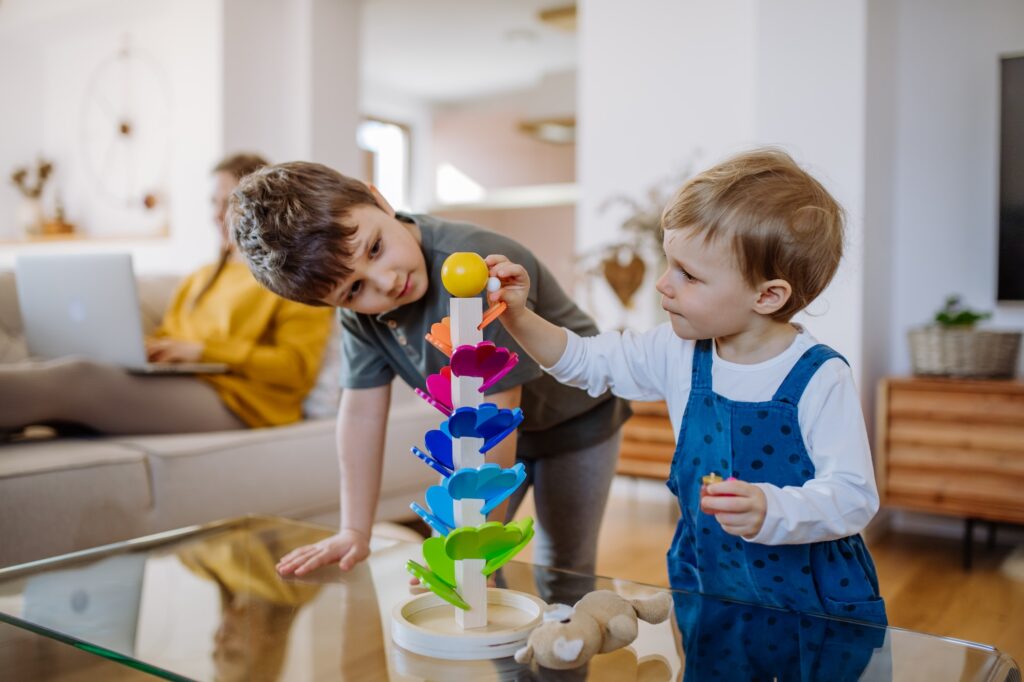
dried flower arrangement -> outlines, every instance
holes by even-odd
[[[659,268],[664,261],[662,249],[662,214],[667,203],[685,180],[691,176],[699,151],[694,151],[686,161],[682,171],[665,178],[650,187],[641,200],[627,195],[614,195],[600,205],[599,210],[602,214],[617,206],[624,206],[629,210],[621,225],[625,237],[618,241],[598,247],[579,256],[578,264],[584,275],[604,278],[625,308],[630,308],[635,294],[642,284],[648,266]]]
[[[38,199],[42,194],[48,179],[51,175],[53,171],[53,163],[42,159],[38,159],[35,170],[35,183],[29,184],[29,176],[32,169],[25,167],[20,167],[15,169],[11,176],[12,183],[17,187],[24,197],[31,199]]]

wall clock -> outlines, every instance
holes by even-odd
[[[126,40],[123,47],[97,64],[88,79],[81,111],[81,135],[84,164],[97,198],[132,222],[140,222],[149,227],[165,228],[167,213],[167,178],[171,149],[171,95],[168,78],[156,60],[145,51],[134,47]]]

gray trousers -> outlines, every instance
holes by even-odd
[[[596,565],[598,537],[610,488],[615,472],[621,441],[621,431],[617,431],[611,438],[587,448],[555,454],[536,460],[519,460],[526,466],[527,480],[510,498],[507,518],[512,519],[530,485],[533,489],[536,512],[532,562],[540,567],[554,567],[555,571],[538,568],[534,573],[539,596],[549,603],[563,603],[571,605],[593,588],[593,576]],[[559,572],[570,571],[583,575]]]
[[[72,423],[110,435],[198,432],[243,429],[247,426],[225,406],[212,386],[192,376],[145,376],[133,375],[120,368],[83,359],[70,357],[41,362],[29,362],[0,365],[0,431],[11,431],[36,424]]]

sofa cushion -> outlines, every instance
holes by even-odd
[[[153,501],[145,455],[141,451],[106,440],[65,439],[0,446],[0,539],[0,566],[31,561],[92,546],[137,537],[145,532],[145,519]]]
[[[104,439],[46,439],[0,446],[0,481],[54,471],[137,464],[145,464],[145,454],[139,450],[122,446]]]
[[[336,453],[334,419],[320,419],[280,427],[201,434],[125,437],[117,439],[121,444],[145,452],[150,458],[154,503],[152,532],[248,513],[284,515],[298,519],[338,509],[340,477]],[[416,499],[422,503],[425,489],[437,482],[437,475],[409,454],[410,446],[422,443],[423,433],[439,424],[441,416],[423,402],[407,403],[400,395],[392,402],[377,519],[394,520],[413,518],[408,504]]]
[[[152,470],[154,505],[151,532],[159,531],[248,513],[302,516],[310,512],[336,507],[338,503],[338,468],[335,453],[333,420],[310,420],[289,426],[247,430],[193,434],[127,437],[116,439],[121,445],[146,452]]]
[[[27,358],[27,350],[14,279],[14,273],[10,271],[0,271],[0,363],[10,363],[22,361]]]
[[[303,403],[303,414],[308,419],[334,418],[337,414],[341,391],[340,385],[341,371],[341,358],[340,343],[341,329],[337,316],[332,316],[331,331],[323,351],[320,368],[315,385],[306,397]]]
[[[136,285],[144,333],[149,334],[160,324],[181,279],[179,275],[158,274],[140,276],[136,278]]]

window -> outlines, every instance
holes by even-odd
[[[396,210],[405,210],[409,208],[410,146],[410,132],[408,127],[398,123],[368,118],[361,123],[357,131],[357,141],[364,154],[363,179],[374,185]]]

